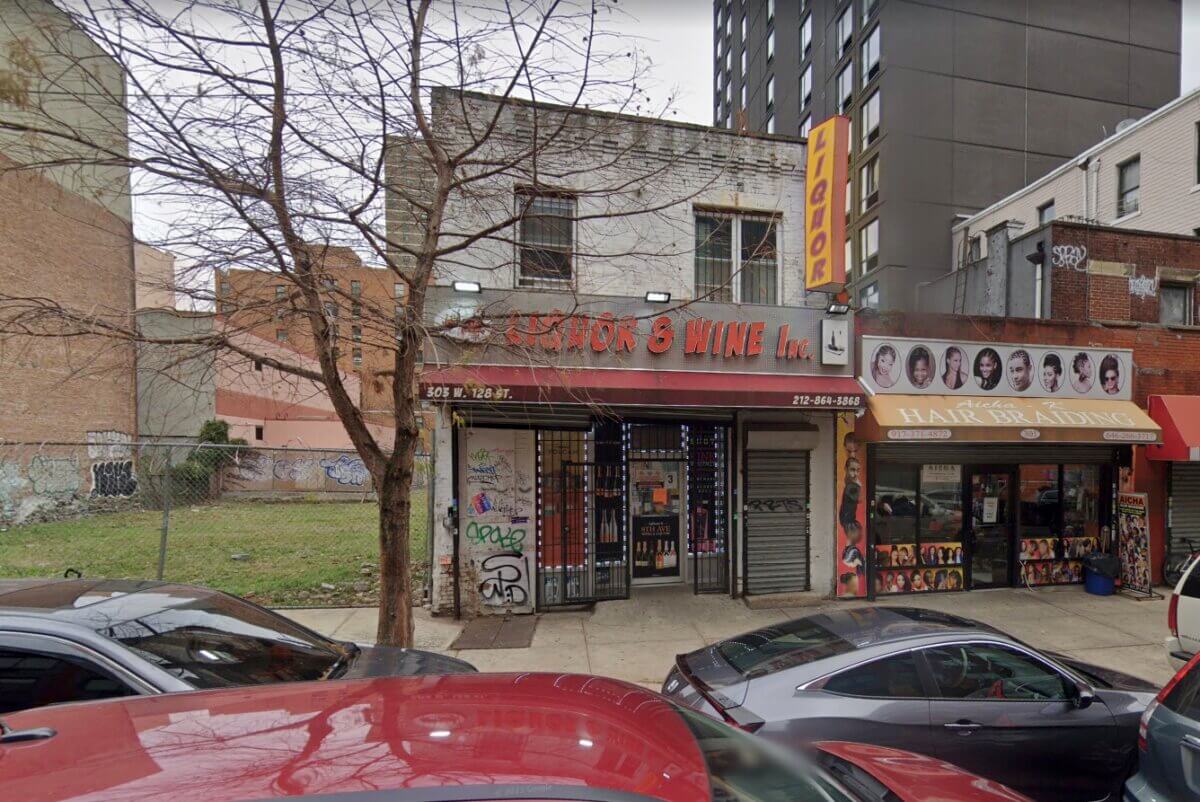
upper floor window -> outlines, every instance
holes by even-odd
[[[798,132],[799,137],[804,138],[808,137],[811,129],[812,121],[811,115],[808,115],[803,118],[799,125]]]
[[[967,256],[968,262],[973,263],[979,261],[983,256],[983,251],[982,247],[983,239],[983,235],[977,235],[970,238],[968,242],[968,254]]]
[[[879,232],[879,219],[875,218],[865,225],[860,231],[860,274],[864,274],[878,266]]]
[[[777,248],[778,218],[766,215],[744,215],[715,212],[698,212],[695,219],[695,295],[697,299],[721,302],[776,304],[778,296],[778,253]]]
[[[526,286],[546,282],[564,282],[572,279],[573,229],[577,200],[572,196],[560,193],[518,192],[517,197],[517,209],[519,216],[519,283]]]
[[[843,113],[848,111],[853,102],[853,91],[854,87],[853,66],[852,62],[846,65],[839,73],[837,77],[838,107],[839,111]]]
[[[1193,286],[1186,284],[1170,284],[1162,283],[1159,290],[1159,322],[1168,325],[1193,325]]]
[[[862,81],[864,85],[874,78],[879,71],[880,53],[880,27],[876,26],[868,36],[862,46]]]
[[[726,76],[724,76],[726,83],[729,78],[729,74],[731,70],[731,55],[732,51],[730,50],[725,53],[724,71]]]
[[[766,53],[768,62],[773,59],[775,50],[775,34],[773,29],[768,32],[767,39],[767,49]]]
[[[861,146],[864,151],[869,146],[879,137],[880,125],[880,90],[876,90],[863,105],[860,116],[861,134]]]
[[[361,296],[362,287],[360,281],[356,281],[352,280],[350,283],[350,289],[352,297],[357,297]]]
[[[835,27],[835,41],[837,45],[836,53],[838,57],[844,55],[850,47],[852,43],[853,27],[853,12],[852,5],[846,8],[838,18]]]
[[[802,73],[800,79],[800,103],[801,109],[811,101],[812,93],[813,69],[810,63]]]
[[[352,326],[351,330],[352,336],[352,340],[356,342],[362,342],[362,326]]]
[[[1200,122],[1197,122],[1195,126],[1195,154],[1196,152],[1195,176],[1194,176],[1196,185],[1200,187]]]
[[[740,55],[740,68],[742,77],[744,78],[747,72],[748,60],[748,55],[747,50],[743,45]]]
[[[725,11],[725,36],[729,37],[731,33],[732,13],[731,7],[727,4]]]
[[[1038,224],[1043,225],[1055,219],[1056,214],[1055,209],[1055,202],[1053,198],[1051,200],[1038,207],[1037,211],[1038,215]]]
[[[765,132],[769,134],[775,134],[775,117],[773,113],[770,113],[766,120],[765,128]]]
[[[283,342],[288,340],[287,330],[282,328],[278,328],[275,335],[277,341]]]
[[[768,23],[774,20],[775,12],[775,0],[768,0],[767,5],[767,19]]]
[[[1118,189],[1117,218],[1123,217],[1139,211],[1140,207],[1139,199],[1140,183],[1140,157],[1136,157],[1118,166]]]
[[[865,212],[878,202],[880,157],[876,155],[869,160],[861,169],[862,212]]]
[[[741,17],[740,26],[741,40],[744,45],[747,40],[747,17],[744,12]]]
[[[276,300],[282,300],[286,298],[286,285],[276,285],[274,291]]]
[[[740,89],[740,108],[745,110],[747,105],[747,86],[745,82],[742,82]]]
[[[862,24],[865,26],[869,21],[871,16],[874,12],[878,5],[878,0],[863,0],[862,5]]]
[[[361,348],[352,348],[352,361],[355,366],[361,366],[363,362],[363,353]]]
[[[768,113],[770,113],[774,105],[774,80],[773,76],[769,76],[766,85],[766,101]]]
[[[879,309],[879,289],[877,283],[872,283],[861,290],[859,296],[859,305],[860,309]]]
[[[811,13],[803,19],[800,28],[800,45],[801,59],[808,55],[812,46],[812,30],[813,26]]]
[[[405,296],[406,292],[406,286],[404,282],[394,282],[394,298],[401,298]]]

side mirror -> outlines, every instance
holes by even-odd
[[[1074,707],[1081,710],[1089,707],[1094,702],[1096,697],[1093,689],[1085,683],[1077,681],[1074,685],[1075,691],[1072,697],[1072,702]]]

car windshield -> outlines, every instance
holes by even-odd
[[[720,655],[744,677],[760,676],[854,650],[856,646],[810,618],[803,618],[761,629],[720,643],[716,647]]]
[[[226,594],[193,587],[170,585],[115,598],[75,611],[75,618],[83,617],[99,633],[121,643],[167,671],[199,688],[210,688],[325,678],[343,667],[351,655],[350,647],[322,638],[269,611]]]
[[[713,802],[857,802],[854,798],[819,767],[800,756],[780,756],[771,744],[713,720],[705,715],[674,705],[694,736],[705,760],[710,780]]]

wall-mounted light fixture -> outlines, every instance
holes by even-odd
[[[479,282],[471,281],[454,281],[452,286],[453,286],[454,291],[465,293],[481,293],[482,289]]]
[[[648,291],[645,295],[645,302],[650,303],[669,303],[671,299],[671,293],[660,291]]]

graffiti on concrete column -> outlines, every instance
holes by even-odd
[[[530,603],[527,558],[516,552],[502,552],[490,556],[482,560],[480,567],[481,582],[479,586],[479,591],[483,604],[490,606],[524,606]]]
[[[80,465],[77,457],[50,457],[38,454],[30,459],[28,474],[35,495],[54,497],[68,497],[77,493],[81,485]]]
[[[343,454],[335,460],[327,459],[320,459],[320,466],[324,469],[326,476],[335,481],[340,485],[362,486],[367,482],[368,474],[362,459]]]
[[[0,517],[8,518],[14,514],[17,505],[23,495],[28,482],[23,474],[21,465],[17,462],[4,461],[0,463]]]
[[[137,490],[137,481],[134,471],[133,461],[129,460],[121,461],[103,461],[93,463],[91,467],[93,484],[92,496],[105,497],[125,497],[132,496]]]

